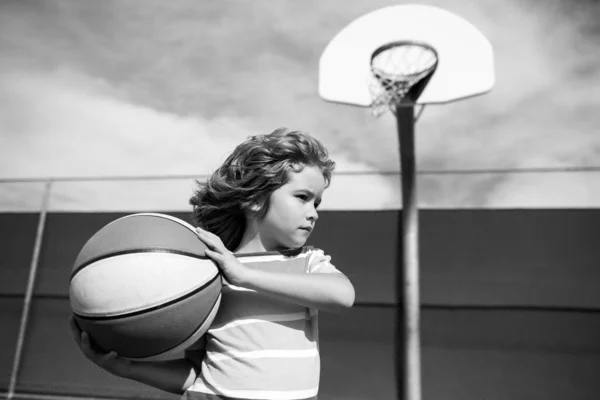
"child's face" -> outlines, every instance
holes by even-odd
[[[318,218],[317,209],[325,189],[325,179],[320,169],[313,166],[307,166],[300,172],[290,172],[290,181],[271,194],[268,212],[258,223],[259,234],[267,251],[296,248],[303,246],[314,228]]]

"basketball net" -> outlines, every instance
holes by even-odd
[[[372,97],[371,112],[373,116],[379,117],[389,108],[394,114],[398,105],[414,105],[436,68],[438,61],[437,53],[431,46],[421,43],[403,41],[390,43],[383,46],[374,51],[371,58],[371,64],[372,78],[369,83],[369,89]],[[422,105],[419,115],[423,109]]]

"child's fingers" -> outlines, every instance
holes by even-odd
[[[72,314],[70,317],[69,315],[69,319],[68,319],[71,330],[76,331],[74,330],[78,331],[80,330],[78,324]]]
[[[198,234],[208,238],[212,238],[217,235],[215,235],[210,232],[199,227],[195,227],[197,228],[195,229]]]
[[[223,260],[223,255],[220,253],[211,249],[207,248],[206,250],[205,248],[205,255],[214,261],[215,261],[218,263]]]
[[[93,356],[98,354],[99,352],[92,340],[87,332],[82,332],[81,341],[82,345],[82,349],[85,353]]]
[[[82,332],[81,337],[81,346],[80,346],[83,353],[89,358],[93,358],[95,354],[95,352],[93,348],[92,347],[89,336],[86,332]]]
[[[100,356],[101,358],[105,355],[98,350],[96,346],[93,343],[88,333],[83,331],[82,336],[82,350],[85,355],[92,360],[97,360]]]
[[[214,243],[222,243],[222,242],[219,236],[213,233],[203,229],[199,227],[196,227],[196,232],[204,237],[209,239]]]
[[[88,358],[92,360],[96,363],[103,363],[109,361],[118,357],[118,355],[115,351],[111,351],[107,353],[99,350],[92,342],[88,333],[86,332],[82,332],[81,339],[82,346],[81,347],[83,352]]]
[[[226,250],[225,247],[219,237],[209,232],[205,231],[200,228],[197,228],[197,232],[199,237],[208,248],[214,251],[222,252],[222,251]]]
[[[210,232],[207,231],[200,228],[196,228],[197,235],[198,234],[201,238],[202,239],[207,241],[214,242],[215,240],[215,235]]]
[[[204,244],[210,247],[214,247],[214,245],[213,241],[208,234],[208,232],[203,230],[200,228],[196,228],[197,235],[198,235],[200,239],[204,242]]]
[[[111,351],[102,356],[103,361],[107,362],[117,358],[118,356],[118,355],[115,351]]]
[[[89,349],[91,349],[91,340],[90,342],[89,334],[86,332],[82,332],[81,335],[81,342],[82,348]]]
[[[70,320],[70,326],[72,335],[78,346],[78,347],[83,348],[84,344],[83,341],[84,333],[85,333],[86,336],[88,334],[86,333],[82,331],[73,317],[71,317]]]

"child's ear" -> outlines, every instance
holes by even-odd
[[[249,210],[255,213],[259,212],[261,209],[261,205],[257,203],[253,203],[250,207]]]

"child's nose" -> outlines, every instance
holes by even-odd
[[[308,219],[312,221],[317,221],[319,217],[317,210],[313,207],[311,207],[311,210],[310,210],[308,215],[307,218]]]

